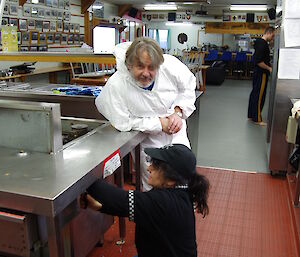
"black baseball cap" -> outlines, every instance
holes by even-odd
[[[166,162],[168,164],[184,178],[188,180],[189,179],[196,173],[196,160],[195,156],[191,150],[186,146],[181,144],[171,144],[165,146],[161,148],[146,148],[144,149],[145,153],[151,157],[152,158]]]

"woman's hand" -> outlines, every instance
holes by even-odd
[[[84,209],[89,208],[93,210],[98,211],[102,208],[102,204],[100,203],[88,194],[86,193],[82,193],[80,197],[80,207]]]

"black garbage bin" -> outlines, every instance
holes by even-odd
[[[222,61],[215,61],[206,71],[206,85],[220,85],[224,82],[225,78],[226,71],[225,69],[226,63],[225,63]]]

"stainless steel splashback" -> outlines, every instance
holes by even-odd
[[[55,103],[26,102],[24,101],[0,100],[0,146],[4,147],[20,149],[21,155],[23,151],[32,151],[50,153],[55,153],[61,149],[62,149],[61,122],[60,105]]]

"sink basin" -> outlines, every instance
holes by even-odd
[[[62,132],[62,136],[64,148],[65,148],[70,145],[85,137],[94,133],[95,133],[97,128],[105,126],[109,124],[109,122],[107,121],[91,119],[78,118],[70,117],[61,117]]]

